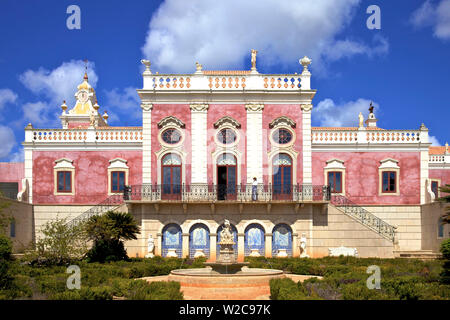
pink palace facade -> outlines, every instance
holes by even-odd
[[[430,147],[428,130],[423,123],[410,131],[380,128],[373,107],[367,120],[359,117],[359,127],[311,127],[311,114],[316,91],[310,85],[309,58],[303,57],[298,74],[259,74],[254,60],[250,71],[205,71],[198,62],[193,74],[160,74],[151,72],[150,61],[144,60],[143,88],[139,90],[143,118],[142,127],[115,127],[108,125],[108,114],[100,112],[95,92],[86,75],[75,91],[76,103],[70,108],[63,102],[60,129],[37,129],[30,124],[25,128],[24,163],[0,164],[0,182],[18,184],[18,200],[32,204],[34,236],[39,238],[39,229],[48,219],[66,218],[73,223],[92,215],[115,209],[131,212],[141,227],[139,239],[126,242],[128,255],[144,257],[148,252],[148,239],[152,238],[155,244],[154,255],[192,257],[205,256],[213,262],[216,258],[220,231],[226,218],[231,222],[234,231],[236,255],[241,260],[247,255],[272,257],[301,256],[319,257],[329,255],[331,249],[339,247],[356,248],[359,257],[393,257],[412,252],[436,252],[440,241],[448,236],[448,227],[438,224],[443,208],[433,200],[439,195],[438,187],[450,182],[450,151],[448,147]],[[306,239],[306,251],[300,249],[301,238]]]

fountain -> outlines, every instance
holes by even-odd
[[[197,295],[200,289],[205,299],[253,299],[262,296],[266,296],[270,293],[269,282],[271,278],[284,278],[285,276],[282,270],[255,268],[247,268],[248,262],[237,262],[235,255],[233,245],[235,245],[231,228],[230,222],[225,220],[223,229],[220,234],[220,245],[219,257],[216,262],[205,262],[205,268],[185,269],[172,270],[167,280],[180,282],[181,286],[186,298]]]

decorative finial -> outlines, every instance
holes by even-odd
[[[97,112],[100,106],[98,104],[97,99],[93,107]]]
[[[420,127],[420,130],[428,130],[424,123],[422,123]]]
[[[256,71],[256,56],[258,52],[257,50],[253,49],[251,51],[251,66],[252,64],[251,70]]]
[[[151,68],[150,70],[151,62],[149,60],[143,59],[142,58],[141,62],[144,66],[145,65],[146,68],[144,72],[145,73],[151,74]]]
[[[61,107],[64,113],[67,109],[66,101],[64,100],[63,100],[63,105],[62,103]]]
[[[85,71],[84,80],[88,81],[87,69],[88,65],[88,60],[86,59],[83,60],[85,64]]]
[[[308,71],[308,66],[311,64],[312,60],[306,56],[303,57],[303,58],[299,60],[299,63],[304,67],[303,72],[308,72],[309,70]]]
[[[106,110],[105,109],[103,116],[102,116],[105,121],[107,121],[107,120],[109,117]]]

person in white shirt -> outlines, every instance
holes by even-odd
[[[253,178],[252,189],[252,199],[253,201],[257,201],[257,188],[258,184],[257,179],[256,177]]]

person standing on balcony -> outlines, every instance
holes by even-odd
[[[258,184],[257,179],[256,177],[253,178],[252,189],[252,199],[253,201],[257,201],[257,188]]]

